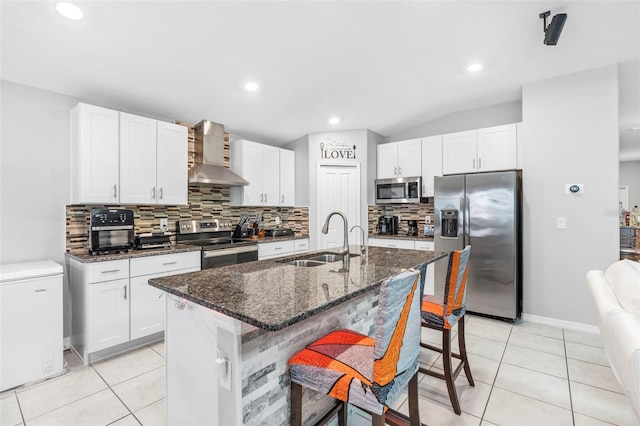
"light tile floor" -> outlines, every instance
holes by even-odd
[[[459,416],[453,414],[444,382],[421,374],[419,385],[421,421],[431,426],[450,425],[546,425],[632,425],[631,410],[610,368],[599,336],[531,323],[521,322],[515,325],[467,314],[466,326],[467,348],[476,385],[471,388],[462,373],[456,383],[463,413]],[[22,387],[0,394],[0,425],[107,425],[128,426],[141,424],[146,426],[163,425],[164,418],[164,343],[159,342],[85,367],[72,351],[64,351],[69,373],[38,384]],[[439,355],[424,351],[420,361],[429,368],[443,369]],[[366,414],[354,413],[348,423],[357,426],[367,424]],[[440,343],[439,334],[423,329],[423,340]],[[408,409],[405,392],[393,406],[406,413]],[[457,351],[457,336],[453,332],[453,349]]]

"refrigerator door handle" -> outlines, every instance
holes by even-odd
[[[470,238],[470,199],[468,194],[465,194],[464,205],[464,224],[463,222],[464,229],[463,248],[471,243]]]

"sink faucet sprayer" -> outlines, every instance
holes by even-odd
[[[330,220],[332,216],[337,215],[341,216],[344,222],[344,238],[342,250],[339,253],[344,255],[344,258],[348,264],[349,255],[348,234],[348,221],[346,216],[342,212],[338,211],[334,211],[329,214],[326,219],[323,227],[321,232],[324,234],[327,234]]]
[[[362,241],[360,247],[361,255],[362,257],[366,256],[365,236],[365,233],[363,228],[359,225],[356,225],[351,228],[350,232],[354,230],[353,229],[357,228],[361,228],[360,229],[362,233]]]

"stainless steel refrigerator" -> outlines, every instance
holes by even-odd
[[[513,321],[520,317],[522,309],[522,227],[521,222],[522,196],[521,171],[497,172],[435,177],[434,217],[435,221],[434,243],[436,252],[446,252],[461,249],[470,244],[471,248],[466,297],[467,311]],[[443,295],[446,277],[447,262],[435,262],[436,295]]]

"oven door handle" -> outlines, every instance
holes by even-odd
[[[211,250],[205,250],[203,253],[203,258],[219,257],[220,256],[236,254],[247,253],[251,252],[258,251],[257,245],[249,245],[251,246],[234,247],[225,249]]]
[[[122,225],[118,226],[99,226],[91,227],[90,230],[93,231],[101,231],[122,230],[130,230],[134,229],[134,225]]]

